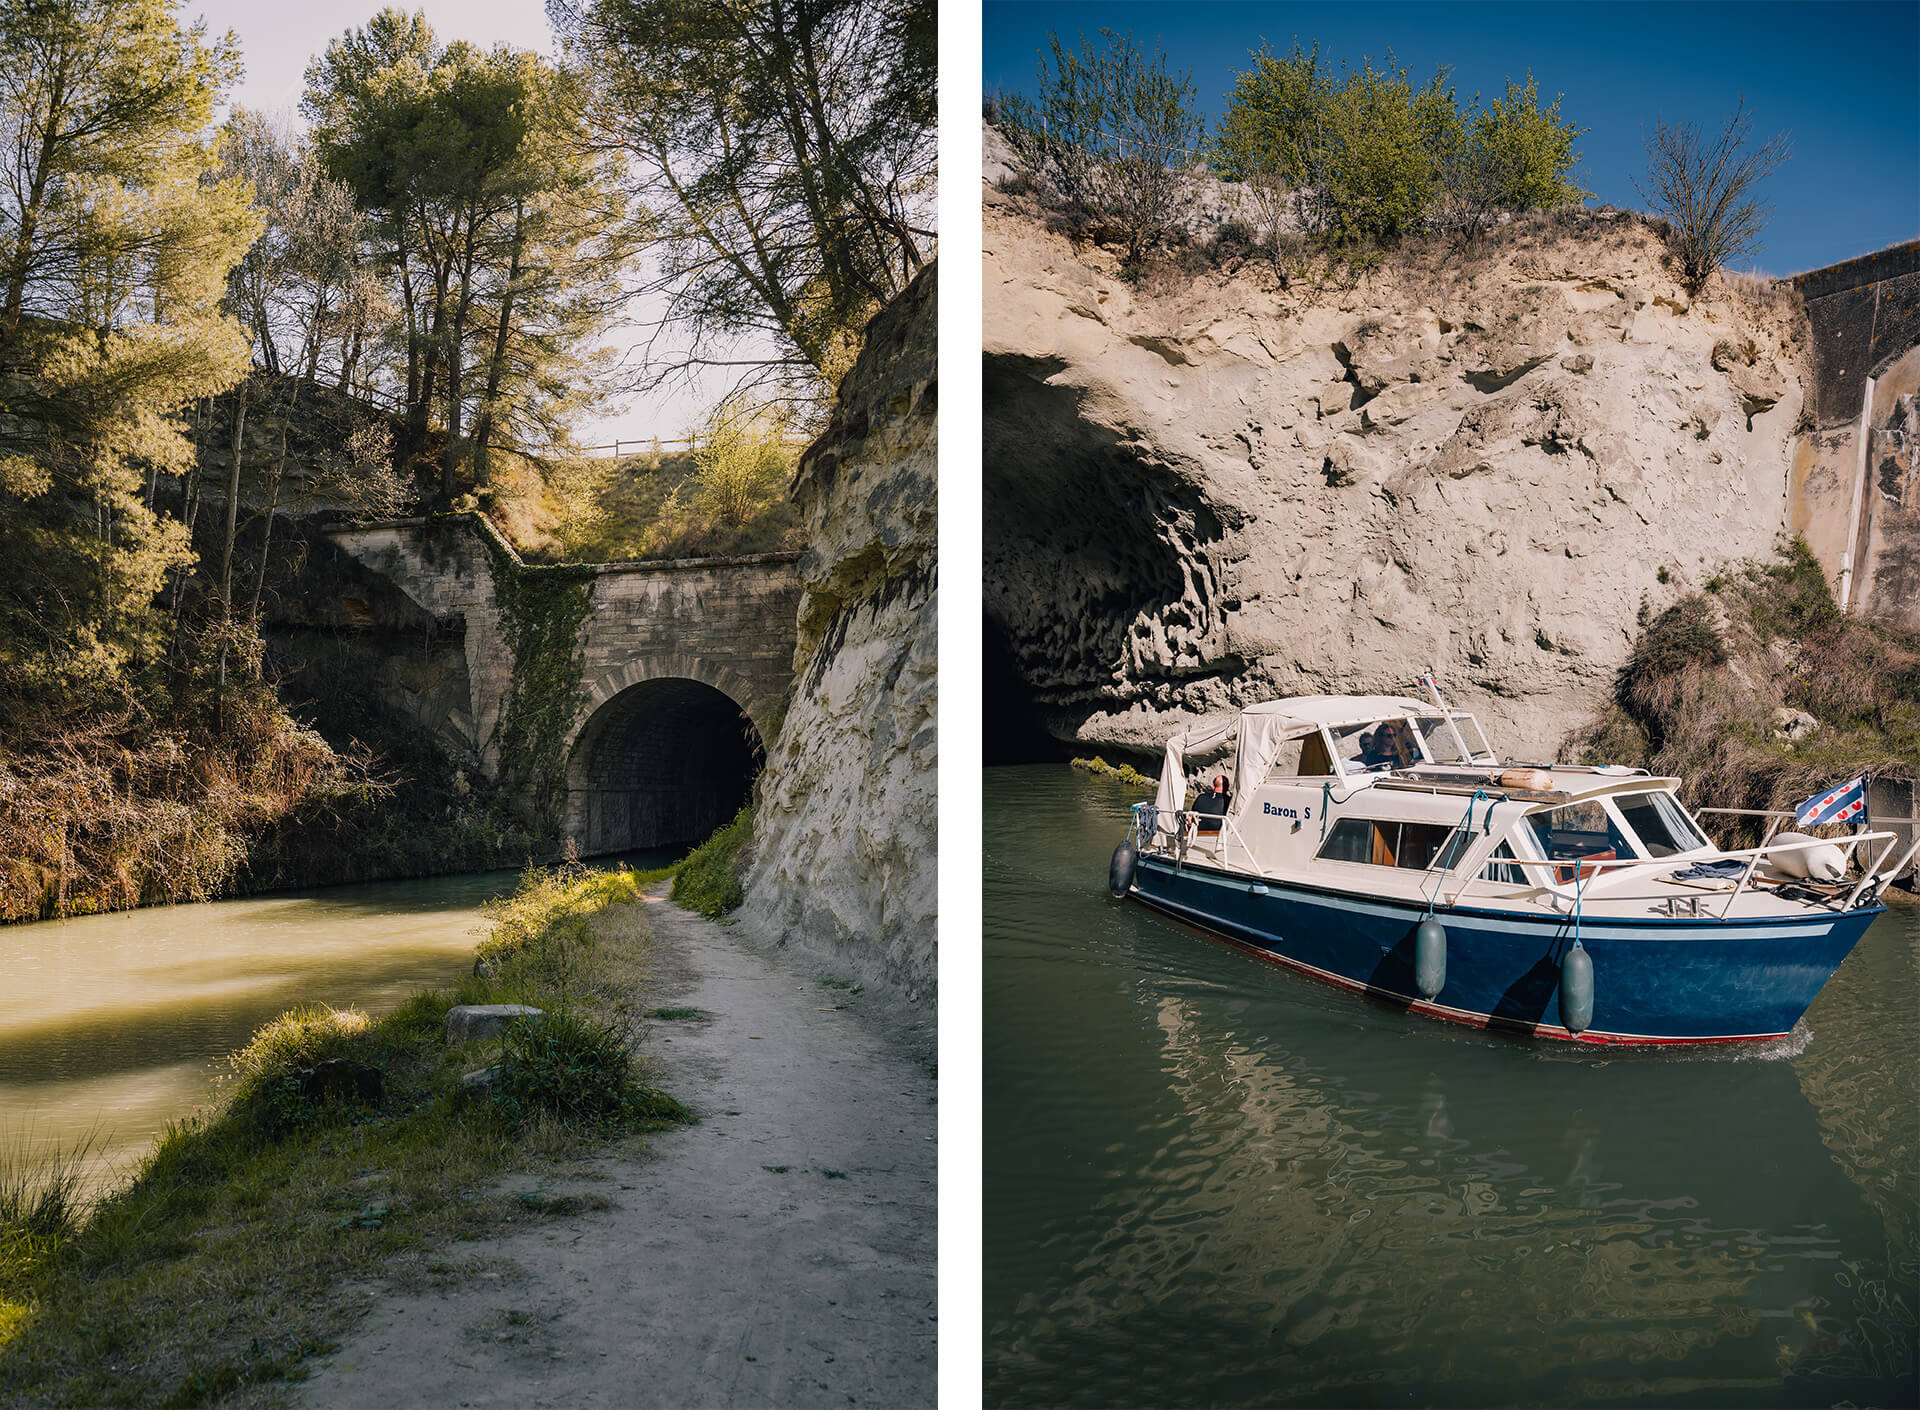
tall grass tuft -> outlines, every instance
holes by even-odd
[[[79,1232],[84,1221],[87,1160],[97,1139],[91,1132],[76,1144],[58,1148],[49,1155],[29,1127],[0,1133],[0,1347],[5,1344],[43,1288],[61,1252]]]
[[[709,919],[716,919],[738,908],[744,898],[740,873],[742,864],[741,854],[753,838],[754,810],[750,803],[683,861],[676,872],[670,897],[674,902]]]

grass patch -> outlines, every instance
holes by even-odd
[[[743,869],[742,853],[752,839],[754,814],[750,804],[685,858],[675,873],[670,900],[709,919],[717,919],[738,908],[743,899],[741,873]]]
[[[1072,767],[1095,777],[1110,779],[1129,786],[1150,788],[1157,787],[1156,780],[1145,775],[1124,763],[1116,768],[1097,755],[1090,759],[1075,758],[1070,761]]]
[[[333,1295],[340,1282],[389,1276],[425,1261],[428,1250],[451,1239],[479,1237],[506,1220],[598,1208],[591,1197],[529,1200],[496,1192],[497,1176],[511,1165],[577,1159],[612,1135],[690,1119],[676,1101],[638,1081],[626,1058],[625,1036],[638,1016],[648,930],[636,887],[620,873],[529,872],[516,895],[492,907],[488,973],[416,995],[378,1020],[350,1010],[305,1007],[268,1024],[230,1060],[228,1075],[207,1107],[170,1127],[130,1182],[81,1217],[76,1208],[79,1153],[29,1176],[21,1157],[0,1160],[0,1380],[12,1402],[93,1405],[203,1405],[274,1398],[273,1385],[300,1377],[302,1361],[330,1348],[358,1314]],[[510,1027],[498,1041],[446,1048],[443,1015],[453,1003],[532,1002],[546,1018]],[[491,1061],[503,1074],[487,1097],[472,1099],[461,1074]],[[378,1100],[369,1100],[365,1072],[378,1073]]]

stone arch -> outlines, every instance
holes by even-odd
[[[647,671],[631,684],[597,696],[589,691],[589,713],[572,741],[568,762],[567,832],[584,856],[698,843],[731,817],[751,796],[752,785],[765,757],[762,730],[736,695],[711,682],[692,676]],[[709,674],[732,675],[723,669]]]

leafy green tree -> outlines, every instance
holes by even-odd
[[[783,495],[791,463],[779,417],[739,396],[726,398],[711,415],[695,453],[698,505],[713,521],[728,528],[740,528]]]
[[[1438,169],[1446,153],[1464,140],[1461,119],[1443,68],[1417,88],[1404,68],[1394,68],[1390,55],[1385,68],[1375,69],[1368,60],[1329,90],[1313,153],[1315,183],[1308,195],[1309,224],[1333,245],[1350,248],[1392,244],[1423,225],[1439,186]]]
[[[1044,55],[1039,65],[1039,99],[1017,94],[1002,100],[1002,127],[1017,152],[1050,182],[1067,206],[1118,226],[1129,264],[1137,265],[1147,252],[1174,232],[1191,195],[1191,174],[1205,126],[1194,107],[1191,73],[1173,75],[1158,44],[1151,57],[1135,47],[1131,38],[1102,29],[1103,51],[1082,37],[1079,54],[1068,53],[1056,35],[1050,35],[1051,67]]]
[[[1468,113],[1462,139],[1442,148],[1439,163],[1440,208],[1437,215],[1469,248],[1494,224],[1500,213],[1552,209],[1577,203],[1588,194],[1568,177],[1579,155],[1571,145],[1585,131],[1559,120],[1559,98],[1549,107],[1541,108],[1536,83],[1530,73],[1523,88],[1508,79],[1505,96]]]
[[[462,42],[442,46],[421,17],[389,9],[334,42],[309,68],[306,106],[320,158],[372,220],[382,264],[397,294],[407,416],[404,459],[425,449],[435,419],[443,429],[442,491],[452,495],[458,468],[470,459],[484,481],[488,450],[510,429],[555,439],[596,381],[576,375],[614,308],[609,286],[631,251],[631,229],[621,219],[608,162],[583,153],[567,128],[579,111],[568,80],[531,53],[500,46],[485,52]]]
[[[633,288],[656,332],[646,345],[645,386],[714,369],[741,382],[817,398],[824,378],[849,363],[867,317],[906,286],[929,257],[934,234],[934,0],[549,0],[549,14],[594,87],[583,133],[591,150],[621,160],[635,216],[652,226],[654,266]]]
[[[1246,183],[1254,203],[1257,227],[1270,238],[1277,235],[1301,193],[1317,184],[1321,129],[1329,101],[1332,74],[1321,58],[1317,41],[1309,52],[1296,42],[1290,55],[1277,56],[1266,46],[1252,55],[1254,67],[1236,76],[1235,87],[1212,143],[1215,169],[1222,179]]]
[[[231,37],[209,42],[203,25],[183,29],[164,0],[5,0],[0,6],[0,124],[8,134],[0,186],[0,229],[6,230],[0,332],[0,693],[121,689],[125,671],[158,657],[167,622],[154,600],[168,572],[189,561],[185,527],[153,512],[157,477],[183,475],[196,464],[178,409],[233,385],[246,367],[246,336],[220,309],[228,272],[260,231],[244,182],[217,179],[212,151],[201,141],[220,88],[238,71]]]

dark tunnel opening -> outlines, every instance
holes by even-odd
[[[670,678],[641,682],[608,701],[590,720],[576,743],[570,781],[570,833],[584,856],[696,845],[733,816],[751,797],[753,783],[764,761],[764,748],[756,727],[737,703],[721,691],[691,679]]]
[[[1049,731],[1044,714],[1032,688],[1021,673],[1006,627],[988,614],[983,623],[982,678],[982,739],[984,764],[995,765],[1055,762],[1069,758],[1073,750]]]

